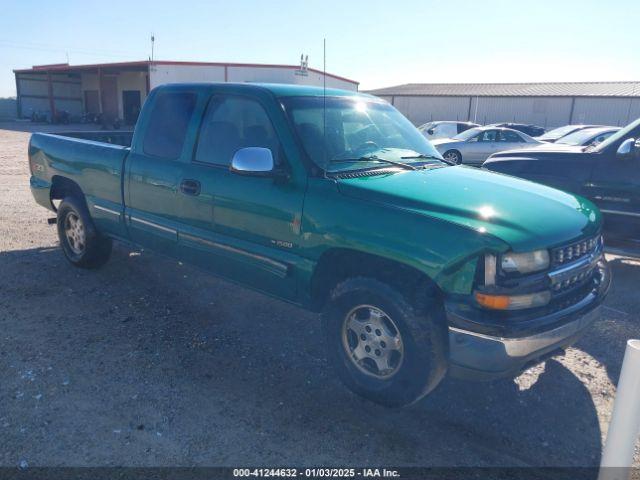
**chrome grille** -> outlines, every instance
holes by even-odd
[[[566,246],[557,248],[552,250],[552,261],[555,266],[561,265],[572,262],[592,253],[601,243],[601,236],[598,235]]]
[[[586,283],[587,281],[592,279],[595,268],[589,268],[588,270],[584,270],[578,273],[564,277],[562,280],[552,284],[552,290],[554,294],[564,292]]]

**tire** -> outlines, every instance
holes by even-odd
[[[458,165],[462,164],[462,156],[460,152],[452,149],[453,150],[447,150],[443,155],[444,158]]]
[[[376,403],[391,407],[399,407],[414,403],[429,393],[440,383],[447,370],[448,339],[444,313],[435,300],[424,301],[422,306],[413,305],[396,289],[373,278],[357,277],[340,282],[333,290],[323,315],[323,321],[330,361],[345,385],[354,392]],[[376,328],[382,322],[384,328]],[[380,363],[385,368],[378,368]]]
[[[100,235],[91,218],[85,203],[76,197],[66,197],[59,206],[57,214],[57,227],[60,244],[68,261],[76,267],[87,268],[97,268],[105,264],[109,259],[112,248],[112,242],[110,238]]]

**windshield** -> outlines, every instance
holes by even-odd
[[[584,129],[569,134],[559,139],[556,143],[559,144],[573,145],[575,146],[584,145],[585,143],[590,141],[593,137],[597,135],[597,131],[590,129]]]
[[[594,151],[598,152],[602,151],[612,144],[616,143],[618,140],[623,139],[629,135],[634,129],[640,128],[640,118],[639,118],[625,127],[615,133],[602,142],[596,147],[595,147]]]
[[[426,138],[417,130],[413,124],[388,103],[360,97],[291,97],[282,100],[307,154],[316,165],[325,170],[328,166],[341,160],[354,160],[361,163],[364,157],[377,157],[382,160],[400,160],[406,163],[432,161],[441,163],[442,157]]]
[[[574,131],[580,127],[572,125],[568,125],[566,126],[560,127],[549,131],[542,135],[539,139],[553,139],[562,137]]]
[[[473,137],[478,134],[482,131],[480,128],[476,127],[477,128],[472,128],[461,133],[453,137],[454,138],[452,139],[465,141]]]
[[[427,130],[433,126],[434,126],[434,122],[428,122],[418,127],[418,130],[422,132],[426,130]]]

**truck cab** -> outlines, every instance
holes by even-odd
[[[511,376],[572,343],[596,319],[609,287],[608,267],[602,252],[600,211],[586,199],[515,178],[448,163],[408,120],[388,103],[366,94],[302,86],[236,84],[175,84],[154,89],[146,101],[129,146],[122,138],[106,144],[103,137],[33,134],[29,148],[32,193],[37,202],[55,212],[61,247],[68,260],[77,267],[96,268],[108,260],[113,240],[125,241],[197,266],[229,280],[322,314],[329,359],[346,385],[355,392],[384,405],[399,406],[414,402],[434,389],[447,373],[463,378],[484,379]]]

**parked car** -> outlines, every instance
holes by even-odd
[[[580,146],[522,150],[501,152],[493,155],[483,164],[486,169],[528,179],[583,196],[588,198],[599,206],[605,218],[605,227],[609,235],[626,239],[640,239],[640,140],[640,118],[624,128],[618,131],[596,146],[584,147]]]
[[[578,146],[585,147],[597,145],[608,138],[610,136],[621,129],[620,127],[596,127],[592,128],[587,128],[576,131],[561,138],[554,143],[543,143],[534,148],[538,149],[557,150],[565,147],[569,149]]]
[[[545,129],[539,126],[530,124],[508,123],[495,123],[487,126],[495,127],[508,128],[522,132],[532,137],[539,137],[545,133]]]
[[[452,138],[446,139],[433,140],[432,143],[445,159],[456,164],[466,164],[480,166],[492,154],[499,151],[530,147],[542,143],[537,140],[521,132],[510,129],[494,127],[477,127],[468,130]]]
[[[557,140],[553,145],[582,146],[582,147],[593,146],[600,144],[609,137],[621,129],[620,127],[596,127],[592,128],[586,128],[564,136]]]
[[[538,138],[538,140],[550,143],[554,143],[559,139],[565,136],[580,130],[588,128],[592,128],[599,127],[598,125],[568,125],[559,127],[546,132]]]
[[[441,138],[450,138],[471,128],[479,126],[479,125],[471,122],[449,121],[435,121],[426,123],[418,127],[418,130],[429,140]]]
[[[600,238],[601,215],[588,200],[529,182],[480,170],[449,165],[411,123],[386,102],[366,94],[306,86],[242,84],[170,84],[153,89],[144,105],[130,145],[99,143],[108,133],[100,132],[95,141],[53,134],[33,134],[28,148],[31,190],[37,203],[55,212],[60,246],[71,265],[96,269],[108,260],[114,240],[123,240],[186,262],[272,296],[323,313],[323,330],[329,349],[329,359],[346,385],[358,394],[388,406],[406,405],[431,392],[446,374],[475,380],[514,375],[574,341],[598,316],[600,305],[607,293],[610,277]]]

